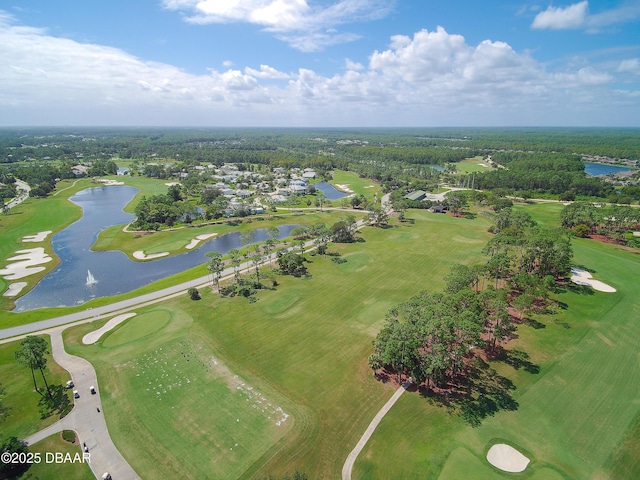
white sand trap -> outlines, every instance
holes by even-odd
[[[352,189],[349,188],[349,184],[336,184],[336,188],[344,192],[349,193],[354,193]]]
[[[487,461],[497,468],[507,472],[515,473],[524,471],[530,462],[530,460],[521,453],[509,445],[503,444],[494,444],[489,450],[487,454]]]
[[[184,247],[187,249],[192,249],[196,247],[200,242],[208,239],[213,237],[217,235],[217,233],[212,233],[210,234],[202,234],[195,237],[189,244]]]
[[[22,242],[41,242],[45,240],[52,231],[44,231],[33,235],[28,235],[23,237]]]
[[[151,254],[146,255],[143,251],[136,251],[132,253],[133,257],[139,260],[149,260],[163,257],[169,255],[169,252],[162,252]]]
[[[598,280],[593,279],[591,274],[587,271],[576,267],[572,267],[571,270],[572,275],[571,277],[571,281],[576,284],[581,285],[590,286],[598,291],[610,293],[616,292],[616,289]]]
[[[45,267],[38,266],[51,261],[53,258],[46,254],[43,247],[36,247],[38,248],[19,250],[15,252],[17,255],[7,259],[8,262],[15,262],[13,263],[8,263],[4,269],[0,269],[0,274],[7,280],[17,280],[45,270]]]
[[[640,237],[640,231],[634,231],[633,234],[633,236]]]
[[[106,186],[124,185],[124,182],[119,181],[111,179],[98,179],[97,181],[102,183]]]
[[[8,297],[13,297],[18,295],[23,288],[27,286],[27,282],[15,282],[10,284],[8,288],[3,294],[3,296]]]
[[[169,182],[164,184],[167,186],[182,185],[179,183],[181,182]]]
[[[85,335],[82,340],[83,344],[93,344],[97,342],[103,334],[109,331],[114,328],[121,323],[137,314],[132,312],[133,313],[128,313],[117,316],[108,321],[105,325],[100,328]]]

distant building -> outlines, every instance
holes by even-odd
[[[423,200],[426,196],[427,192],[420,190],[416,190],[404,196],[405,199],[413,201],[419,201]]]
[[[445,213],[445,212],[447,209],[448,208],[442,205],[433,205],[431,209],[432,212],[435,213]]]

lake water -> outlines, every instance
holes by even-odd
[[[631,170],[626,167],[601,164],[585,162],[585,171],[589,176],[605,175],[627,171]]]
[[[317,190],[319,190],[323,192],[328,200],[335,200],[343,198],[347,196],[347,194],[337,189],[332,185],[326,182],[319,182],[314,184],[313,184]]]
[[[165,277],[175,274],[206,262],[206,252],[213,251],[224,253],[233,248],[241,248],[239,232],[229,233],[208,241],[198,248],[183,254],[145,262],[134,262],[120,251],[94,252],[89,249],[100,231],[109,226],[129,223],[134,216],[121,210],[134,196],[138,189],[128,186],[110,186],[86,189],[71,197],[71,201],[83,208],[83,215],[81,219],[57,234],[52,239],[54,252],[60,257],[60,265],[43,278],[30,292],[16,300],[15,312],[47,307],[70,306],[84,303],[90,299],[128,292]],[[288,236],[290,231],[299,225],[284,225],[279,227],[281,238]],[[257,229],[256,242],[267,240],[266,229]],[[97,283],[87,287],[87,274],[90,270]],[[201,233],[199,229],[193,228],[193,237]]]

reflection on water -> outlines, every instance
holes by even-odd
[[[588,175],[592,176],[603,175],[607,175],[611,173],[618,173],[631,170],[628,168],[623,166],[619,166],[600,164],[595,163],[585,162],[585,171]]]
[[[316,189],[322,191],[325,195],[328,200],[335,200],[340,199],[348,195],[347,194],[337,189],[332,185],[326,182],[319,182],[314,184],[313,184]]]
[[[46,307],[69,306],[83,303],[93,298],[114,295],[127,292],[206,262],[206,252],[213,251],[224,253],[233,248],[241,248],[239,232],[226,234],[205,243],[199,248],[183,254],[142,263],[133,261],[120,251],[94,252],[90,249],[100,231],[109,226],[129,223],[134,216],[121,210],[138,190],[128,186],[93,187],[79,192],[69,199],[84,209],[82,218],[53,237],[53,249],[60,259],[60,265],[43,278],[34,289],[16,301],[16,312]],[[288,236],[290,231],[299,225],[284,225],[279,227],[281,238]],[[267,239],[266,229],[257,229],[255,241],[260,242]],[[89,270],[95,282],[90,284],[87,280]],[[193,229],[194,237],[200,232]]]

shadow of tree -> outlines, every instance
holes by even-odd
[[[494,359],[497,361],[503,362],[511,366],[517,370],[522,369],[527,372],[533,374],[540,374],[540,366],[528,360],[530,359],[529,354],[522,350],[516,349],[511,350],[501,349],[498,356]]]
[[[38,403],[41,416],[41,419],[45,419],[55,414],[61,414],[71,403],[68,392],[62,385],[54,385],[50,385],[51,397],[45,393],[40,399]]]
[[[484,419],[502,410],[515,411],[519,406],[517,401],[511,396],[516,387],[509,379],[500,375],[486,362],[480,358],[474,357],[469,364],[465,375],[459,377],[456,385],[449,384],[443,389],[430,389],[424,386],[419,389],[421,395],[434,404],[445,407],[449,413],[460,415],[471,427],[479,427]]]
[[[542,329],[546,328],[546,324],[543,323],[533,318],[527,317],[523,318],[523,323],[535,329]]]
[[[576,284],[572,282],[568,282],[564,287],[566,291],[573,293],[584,295],[594,295],[595,293],[594,289],[590,286],[586,285],[582,285]]]

